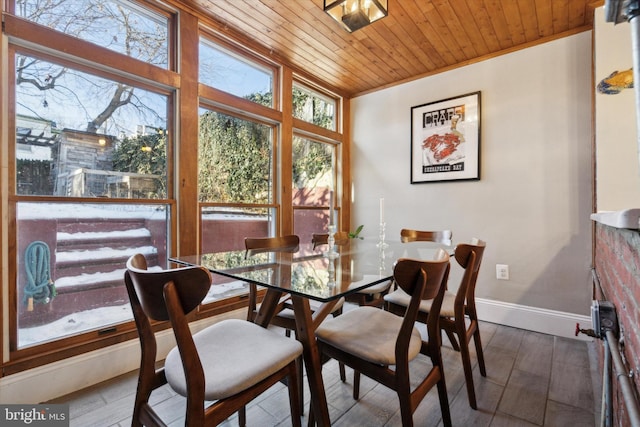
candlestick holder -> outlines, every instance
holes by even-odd
[[[328,262],[328,282],[327,284],[329,288],[334,288],[336,284],[336,277],[335,260],[331,258]]]
[[[384,222],[380,222],[379,227],[379,241],[376,246],[383,249],[388,247],[388,245],[385,241],[385,231],[386,223]]]
[[[330,259],[335,259],[339,257],[339,254],[336,252],[335,247],[335,238],[336,226],[334,225],[329,225],[328,230],[329,228],[328,238],[327,240],[328,248],[324,255],[325,256]]]
[[[379,273],[380,277],[386,276],[385,271],[386,273],[386,254],[384,250],[384,247],[379,247]]]

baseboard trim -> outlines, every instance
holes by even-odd
[[[518,328],[552,335],[589,341],[594,339],[584,334],[575,335],[576,324],[580,324],[580,329],[588,329],[592,327],[591,317],[587,316],[534,307],[487,299],[476,298],[476,306],[479,319],[485,321]]]

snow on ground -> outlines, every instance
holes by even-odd
[[[25,219],[80,218],[115,218],[147,218],[166,217],[168,214],[168,206],[164,205],[135,205],[113,204],[68,203],[38,203],[22,202],[18,204],[18,219]]]
[[[147,237],[151,235],[150,231],[145,228],[141,228],[132,230],[120,231],[96,232],[79,232],[75,233],[57,232],[57,240],[60,241],[87,240],[93,240],[117,238],[124,234],[129,237]]]
[[[55,288],[61,288],[79,285],[83,285],[106,281],[123,280],[125,269],[119,269],[106,273],[101,273],[83,274],[76,276],[57,278],[55,281]]]
[[[40,344],[49,341],[73,335],[80,332],[86,332],[95,329],[101,329],[110,325],[131,320],[133,317],[130,304],[127,304],[119,306],[105,307],[71,314],[55,321],[41,326],[19,329],[19,347],[22,348],[35,344]]]
[[[82,260],[103,260],[122,257],[128,257],[137,253],[141,253],[147,255],[157,253],[157,249],[153,246],[141,246],[143,247],[138,247],[122,249],[113,249],[107,247],[93,250],[56,252],[56,262],[64,262]]]
[[[38,344],[97,329],[102,329],[111,325],[132,320],[133,316],[130,303],[124,305],[99,308],[71,314],[55,321],[44,325],[27,328],[19,328],[18,333],[19,348],[27,347],[34,344]],[[247,284],[240,281],[234,281],[228,283],[212,286],[203,303],[213,302],[229,296],[247,291]],[[115,270],[110,273],[97,273],[99,274],[122,278],[125,270]],[[96,275],[82,275],[82,280],[94,280]],[[68,285],[57,280],[56,287]],[[162,270],[159,266],[149,270]]]
[[[18,329],[19,348],[42,343],[132,320],[132,314],[130,304],[99,308],[71,314],[55,321],[41,326]],[[168,207],[164,205],[137,205],[74,203],[40,203],[20,202],[18,206],[18,219],[86,218],[146,218],[151,219],[159,217],[168,219]],[[111,257],[129,256],[138,253],[149,254],[156,253],[157,249],[151,245],[141,247],[118,250],[107,248],[89,251],[57,252],[56,257],[57,261],[107,259]],[[119,280],[123,278],[125,269],[118,269],[110,272],[87,274],[70,277],[60,277],[55,279],[55,286],[59,288],[94,283],[105,280]],[[247,286],[245,282],[236,281],[213,286],[202,303],[207,303],[234,295],[247,292]],[[58,240],[74,240],[83,239],[99,241],[124,232],[122,231],[102,232],[58,233]],[[209,218],[246,219],[242,212],[227,211],[223,210],[205,216]],[[150,235],[148,229],[126,230],[127,235],[138,237]]]

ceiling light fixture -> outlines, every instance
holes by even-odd
[[[324,0],[324,11],[332,17],[348,31],[353,32],[382,18],[388,15],[387,0]]]

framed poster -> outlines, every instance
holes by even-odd
[[[411,107],[411,184],[423,183],[480,179],[480,91],[418,106]]]

